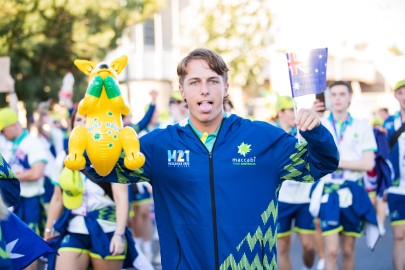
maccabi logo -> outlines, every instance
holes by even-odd
[[[190,165],[190,150],[168,150],[168,166],[171,167],[189,167]]]
[[[249,166],[256,165],[256,157],[250,157],[246,155],[250,152],[251,152],[251,144],[247,144],[243,142],[238,146],[238,151],[237,153],[244,157],[242,157],[232,158],[232,161],[233,165],[244,166]]]

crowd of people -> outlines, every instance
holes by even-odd
[[[67,154],[69,133],[75,126],[85,126],[86,117],[72,108],[62,117],[53,110],[50,102],[39,106],[34,123],[28,128],[20,124],[17,112],[10,108],[0,108],[0,153],[13,174],[10,178],[20,180],[20,199],[9,202],[6,187],[0,186],[5,202],[16,215],[59,252],[43,258],[49,269],[110,269],[152,269],[157,263],[164,269],[293,269],[290,256],[292,234],[297,232],[302,246],[302,269],[354,269],[356,257],[354,241],[365,232],[370,250],[375,248],[378,238],[386,235],[385,220],[388,213],[393,229],[393,270],[405,269],[405,171],[405,140],[403,118],[405,114],[405,80],[398,82],[393,90],[401,110],[390,117],[386,108],[379,109],[372,123],[354,118],[349,111],[352,94],[350,82],[332,81],[328,86],[329,107],[316,98],[311,108],[296,110],[295,100],[288,96],[279,96],[275,105],[276,117],[272,122],[247,120],[235,114],[229,96],[228,68],[221,56],[207,49],[195,49],[178,64],[179,88],[170,95],[169,106],[170,118],[160,121],[156,90],[150,92],[151,102],[139,123],[133,123],[131,114],[123,116],[123,126],[132,126],[140,138],[141,151],[147,159],[141,170],[132,171],[124,167],[122,156],[108,176],[99,176],[88,161],[82,171],[72,171],[64,167],[63,161]],[[38,269],[39,260],[35,260],[26,269]],[[160,241],[159,252],[153,247],[153,241]]]

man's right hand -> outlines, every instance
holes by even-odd
[[[325,111],[326,110],[325,103],[319,100],[320,99],[315,99],[315,100],[311,109],[312,111],[316,113],[321,117]]]

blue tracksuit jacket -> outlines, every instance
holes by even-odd
[[[20,183],[16,176],[15,175],[11,170],[8,164],[0,154],[0,195],[3,200],[7,206],[12,206],[16,205],[19,201],[20,197]]]
[[[252,121],[230,114],[223,121],[211,153],[207,149],[194,132],[187,121],[164,129],[158,129],[140,138],[141,150],[146,155],[146,163],[142,169],[135,171],[126,170],[122,164],[122,160],[108,178],[116,182],[147,180],[152,184],[158,230],[159,231],[163,270],[178,269],[277,269],[276,235],[278,191],[284,179],[310,182],[334,171],[338,165],[338,152],[331,134],[322,125],[313,130],[301,133],[307,142],[298,143],[297,139],[278,128],[264,122]],[[92,175],[96,173],[89,165],[87,169]]]
[[[400,161],[401,163],[399,152],[399,148],[398,139],[392,148],[389,152],[389,158],[392,164],[394,172],[394,180],[392,184],[394,186],[399,186],[400,178]],[[394,134],[396,130],[395,127],[394,123],[397,119],[401,117],[400,112],[398,112],[386,119],[384,123],[384,129],[385,127],[388,131],[388,136],[387,134],[388,141]]]

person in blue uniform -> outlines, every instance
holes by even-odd
[[[337,168],[339,160],[337,148],[329,131],[323,127],[317,114],[308,109],[300,109],[294,122],[304,140],[299,141],[281,129],[265,122],[253,121],[223,112],[223,103],[228,94],[228,68],[221,56],[209,49],[196,49],[183,58],[177,68],[179,79],[179,90],[189,109],[189,117],[179,123],[163,129],[157,129],[140,138],[141,150],[145,155],[147,161],[141,169],[134,171],[125,169],[121,158],[111,174],[102,179],[87,162],[86,169],[88,173],[102,180],[123,183],[127,182],[148,181],[152,184],[156,218],[160,240],[162,269],[238,269],[277,268],[277,253],[276,246],[277,236],[278,192],[283,180],[292,180],[310,182],[332,172]]]

